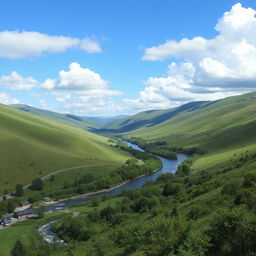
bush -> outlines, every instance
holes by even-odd
[[[208,251],[208,255],[223,255],[230,256],[253,255],[253,253],[256,253],[256,245],[255,241],[256,237],[256,219],[255,215],[245,210],[241,209],[235,209],[231,210],[224,210],[217,215],[215,217],[211,223],[207,235],[209,236],[211,245]]]

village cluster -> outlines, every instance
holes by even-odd
[[[39,213],[34,207],[33,209],[29,201],[24,201],[19,203],[19,207],[17,208],[16,209],[12,215],[7,216],[3,217],[0,221],[0,229],[5,227],[9,227],[10,226],[18,221],[23,220],[30,218],[35,218],[39,217]],[[46,197],[42,199],[46,202],[48,202],[52,199],[48,197]]]

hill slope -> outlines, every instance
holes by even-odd
[[[213,151],[225,148],[251,144],[256,142],[256,92],[228,98],[213,102],[200,102],[190,103],[171,110],[164,110],[143,112],[124,120],[119,120],[108,125],[108,131],[116,133],[122,131],[124,135],[129,137],[133,136],[142,138],[146,140],[164,140],[173,146],[196,146],[209,151]]]
[[[14,105],[10,106],[13,107],[23,111],[37,115],[45,118],[63,123],[69,125],[87,130],[100,127],[102,125],[100,121],[99,120],[83,117],[70,114],[64,114],[58,113],[51,111],[40,109],[26,105],[18,104]]]
[[[123,163],[129,156],[125,153],[109,146],[106,138],[69,126],[42,118],[4,105],[0,105],[0,160],[1,164],[0,173],[0,194],[6,189],[13,189],[16,183],[28,184],[33,179],[44,175],[58,169],[82,165],[97,163],[111,163],[109,162]]]

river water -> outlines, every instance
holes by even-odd
[[[178,167],[182,162],[188,158],[188,156],[184,154],[177,154],[177,160],[169,160],[165,158],[158,156],[162,163],[162,168],[150,175],[142,177],[130,182],[123,185],[110,191],[97,194],[97,196],[101,196],[106,195],[111,196],[120,194],[124,190],[129,190],[139,188],[144,185],[146,181],[154,181],[161,175],[167,173],[175,173]],[[46,208],[46,212],[49,212],[58,210],[69,207],[73,205],[77,204],[91,200],[92,196],[82,196],[78,198],[68,199],[56,204],[51,205]],[[48,223],[41,227],[40,233],[45,241],[54,241],[59,238],[55,236],[55,234],[51,231],[51,227],[52,223],[50,225]],[[128,146],[140,151],[145,152],[138,145],[128,142],[126,142]]]
[[[188,156],[184,154],[177,154],[177,160],[169,160],[165,158],[161,157],[159,157],[162,163],[162,168],[156,172],[150,175],[142,177],[130,182],[123,185],[108,192],[105,192],[97,194],[97,196],[101,196],[106,195],[111,196],[120,194],[123,190],[129,190],[138,188],[142,187],[145,183],[147,181],[154,181],[161,175],[167,173],[174,173],[176,172],[178,167],[182,162],[188,158]],[[75,204],[77,204],[88,201],[93,197],[91,196],[82,196],[78,198],[68,199],[59,203],[51,205],[47,207],[46,211],[53,211],[69,207]],[[126,142],[128,146],[133,148],[134,149],[145,152],[138,145],[128,142]]]

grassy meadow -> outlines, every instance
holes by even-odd
[[[127,153],[110,146],[107,138],[90,133],[83,130],[52,121],[2,105],[0,105],[0,145],[0,160],[1,164],[0,171],[0,193],[6,190],[14,190],[15,184],[20,183],[24,185],[28,184],[34,179],[45,175],[59,169],[97,163],[123,163],[131,156]]]

